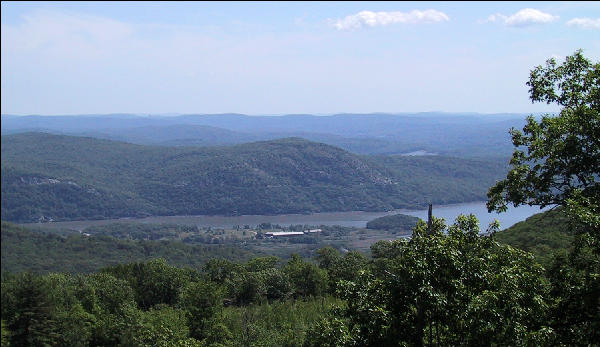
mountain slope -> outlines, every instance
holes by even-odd
[[[295,138],[253,143],[228,147],[194,148],[144,146],[90,138],[31,133],[2,136],[2,219],[13,221],[88,219],[154,215],[213,214],[270,214],[360,210],[386,210],[421,206],[427,202],[446,203],[483,199],[490,181],[501,176],[498,163],[442,158],[406,158],[392,165],[379,158],[358,156],[335,147]],[[464,170],[477,172],[476,189],[464,189]],[[419,172],[437,172],[434,179],[425,179]]]
[[[570,226],[568,217],[563,209],[559,208],[530,216],[524,221],[517,223],[511,227],[495,234],[496,239],[500,242],[505,243],[532,253],[535,255],[539,262],[546,266],[550,264],[552,258],[555,252],[568,250],[571,246],[573,239],[572,226]]]

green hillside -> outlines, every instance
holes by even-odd
[[[573,240],[573,234],[570,233],[568,218],[562,209],[557,209],[533,215],[522,222],[517,223],[511,227],[495,234],[498,241],[524,250],[533,253],[541,264],[545,265],[550,264],[553,254],[558,251],[563,251],[569,249]]]
[[[492,160],[476,159],[466,159],[453,157],[435,156],[406,156],[394,155],[392,156],[376,156],[370,157],[398,182],[402,183],[400,189],[403,199],[416,205],[425,206],[428,201],[440,205],[474,201],[487,199],[486,193],[488,188],[495,183],[498,178],[505,174],[507,170],[506,161],[499,159]]]
[[[106,266],[130,262],[143,261],[160,257],[165,259],[171,264],[182,267],[187,266],[198,268],[207,261],[213,258],[224,258],[234,261],[245,260],[260,254],[259,252],[246,250],[238,246],[185,244],[178,241],[161,241],[127,240],[106,236],[98,235],[90,237],[74,232],[68,233],[44,232],[26,228],[7,222],[2,222],[1,229],[1,273],[10,272],[14,273],[28,271],[38,273],[54,272],[85,273],[96,271]]]
[[[375,229],[410,233],[416,225],[419,218],[407,215],[401,214],[398,214],[381,217],[370,221],[366,224],[367,229]]]
[[[2,136],[2,219],[17,222],[49,220],[98,219],[131,216],[219,214],[227,215],[300,213],[359,210],[376,211],[423,206],[428,202],[439,204],[483,200],[488,186],[505,172],[503,163],[440,157],[367,157],[355,155],[338,148],[297,138],[292,138],[226,147],[193,148],[145,146],[90,138],[31,133]]]

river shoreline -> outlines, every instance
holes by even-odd
[[[427,209],[399,209],[384,212],[347,211],[343,212],[325,212],[308,214],[256,215],[226,216],[192,215],[176,216],[155,216],[139,218],[131,217],[112,219],[72,221],[41,223],[25,223],[19,224],[28,227],[34,227],[44,229],[52,229],[61,228],[81,231],[90,226],[102,225],[121,222],[152,223],[160,223],[190,225],[195,225],[199,227],[228,228],[247,225],[253,227],[262,223],[270,223],[285,226],[301,224],[305,225],[336,225],[365,228],[367,221],[384,216],[395,214],[405,214],[415,216],[423,219],[427,219]],[[447,223],[452,223],[458,214],[474,214],[479,218],[482,231],[496,218],[500,220],[502,230],[536,213],[543,212],[536,207],[524,206],[516,208],[511,208],[504,214],[488,214],[485,205],[485,201],[472,202],[433,206],[433,215],[439,218],[444,218]]]

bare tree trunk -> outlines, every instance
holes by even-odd
[[[428,234],[431,234],[432,232],[432,204],[429,204],[428,211],[428,223],[427,221],[428,229]]]

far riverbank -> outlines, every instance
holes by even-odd
[[[56,222],[48,223],[26,223],[21,225],[45,228],[62,228],[81,231],[90,226],[103,225],[117,222],[162,223],[186,225],[196,225],[200,227],[225,228],[248,225],[252,227],[262,223],[278,224],[282,226],[297,225],[337,225],[364,228],[369,221],[383,216],[400,213],[418,217],[422,219],[427,219],[427,209],[407,210],[406,209],[384,212],[367,212],[361,211],[316,213],[312,214],[291,214],[267,216],[263,215],[219,216],[208,216],[204,215],[192,216],[157,216],[141,218],[129,218]],[[496,218],[500,221],[501,229],[507,228],[541,211],[538,207],[522,206],[515,208],[509,208],[507,212],[499,214],[487,212],[485,201],[477,202],[433,206],[433,216],[440,218],[444,218],[447,224],[452,223],[459,214],[475,214],[479,220],[482,231]]]

